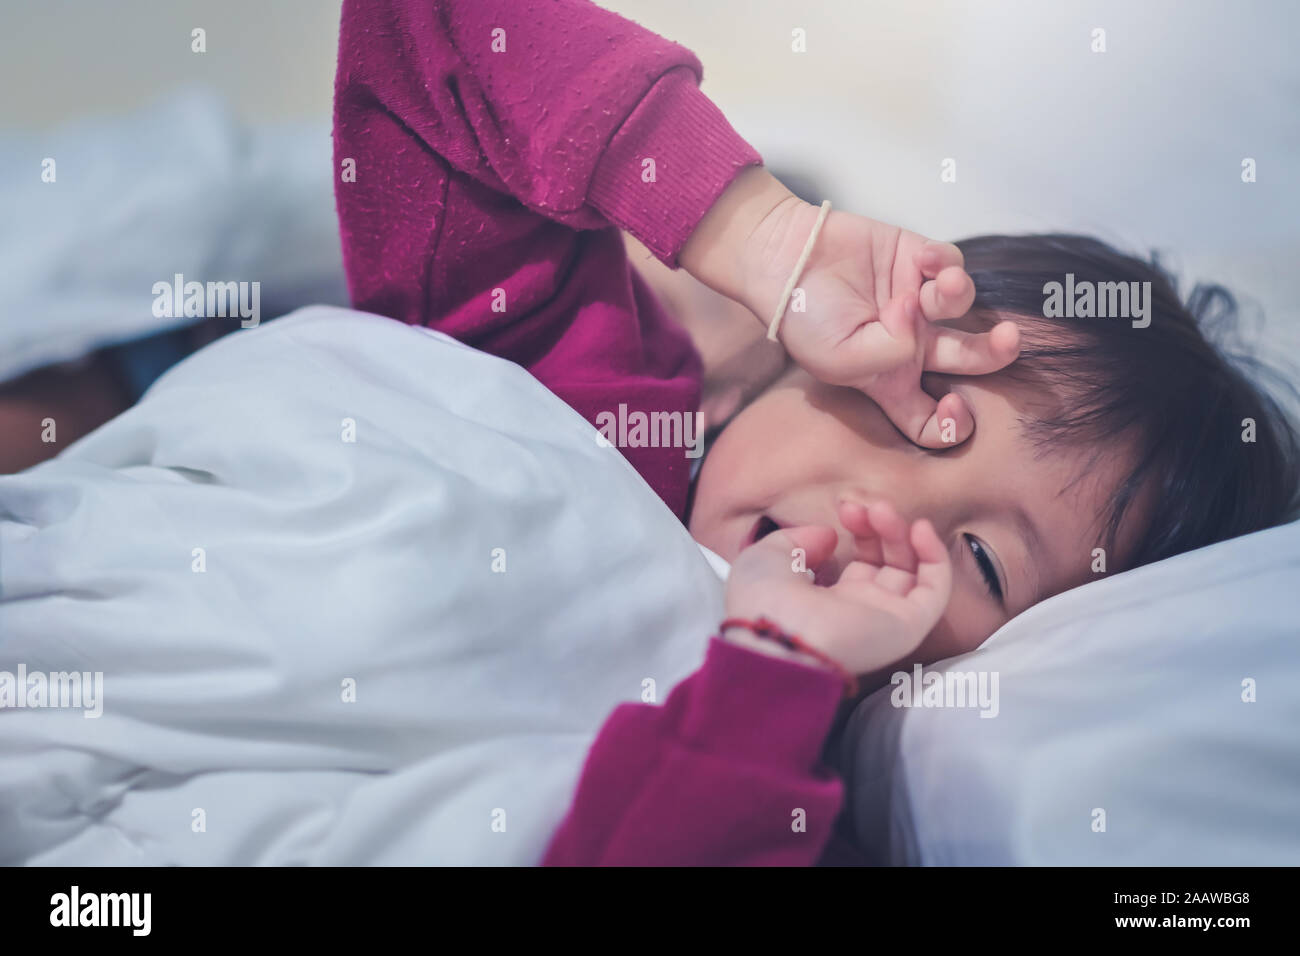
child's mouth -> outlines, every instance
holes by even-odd
[[[746,544],[746,546],[756,543],[768,535],[779,530],[783,527],[774,520],[766,515],[762,515],[757,522],[752,531]]]
[[[741,550],[756,543],[774,532],[781,530],[786,526],[766,515],[761,515],[751,530],[744,543]],[[837,583],[843,568],[833,557],[823,563],[815,572],[814,583],[820,586],[827,587]]]

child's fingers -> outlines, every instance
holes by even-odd
[[[943,270],[950,267],[964,268],[964,256],[959,247],[952,243],[929,240],[917,253],[916,266],[926,278],[934,278]]]
[[[853,331],[827,351],[802,354],[801,350],[806,344],[798,341],[792,330],[785,340],[792,355],[809,371],[831,384],[861,387],[861,383],[872,380],[883,371],[915,367],[921,346],[918,340],[923,320],[916,295],[894,296],[874,315],[864,304],[861,313],[854,317],[859,323]]]
[[[960,318],[970,310],[975,298],[974,282],[962,267],[950,266],[939,273],[936,278],[925,282],[921,287],[919,297],[921,312],[928,321]]]
[[[955,393],[949,393],[937,402],[921,388],[918,380],[902,391],[891,389],[874,389],[869,392],[870,396],[902,434],[918,446],[928,448],[949,448],[964,441],[974,432],[974,419],[964,401]]]
[[[838,538],[833,529],[825,526],[797,526],[773,532],[749,547],[740,555],[745,561],[740,573],[766,576],[786,574],[811,583],[811,578],[796,571],[797,567],[802,566],[814,571],[832,555]],[[741,565],[740,558],[735,564]]]
[[[880,540],[883,562],[887,567],[909,572],[915,571],[917,558],[909,540],[907,523],[889,502],[879,501],[871,504],[867,509],[870,521]]]
[[[890,340],[898,345],[900,363],[912,360],[918,335],[922,331],[921,326],[923,317],[917,296],[912,294],[892,297],[880,311],[877,320],[878,326],[888,333]]]
[[[845,567],[833,588],[838,589],[844,586],[856,588],[866,585],[874,584],[877,574],[881,571],[879,567],[863,561],[853,561]]]
[[[882,546],[870,519],[866,505],[855,501],[847,499],[840,501],[837,512],[841,525],[855,538],[855,560],[873,566],[872,577],[874,579],[874,570],[884,563]]]
[[[900,596],[906,595],[914,586],[917,557],[909,539],[909,525],[888,502],[874,502],[868,509],[870,520],[880,540],[883,562],[873,582],[885,591]]]
[[[951,593],[952,573],[951,559],[944,544],[929,521],[922,519],[912,525],[910,539],[917,556],[916,585],[906,596],[907,600],[917,604],[936,620],[946,606]]]
[[[906,597],[915,587],[917,579],[915,573],[890,566],[881,567],[874,580],[875,585],[883,590],[900,597]]]
[[[864,599],[869,600],[874,588],[899,597],[905,597],[915,585],[915,574],[888,566],[880,567],[856,560],[847,566],[832,589],[837,591],[848,590],[856,593]]]
[[[889,502],[879,501],[866,506],[856,502],[841,502],[839,511],[841,522],[855,538],[856,558],[842,574],[840,580],[852,584],[868,582],[892,594],[905,596],[915,584],[915,571],[918,559],[909,537],[909,525]]]
[[[865,503],[847,499],[841,501],[837,513],[842,525],[855,539],[855,560],[879,567],[885,565],[912,568],[916,562],[907,538],[908,526],[892,505],[884,501]]]
[[[1019,353],[1019,329],[1013,321],[1003,321],[987,333],[973,333],[951,328],[935,328],[927,343],[923,370],[956,375],[982,375],[998,371],[1015,361]]]
[[[843,499],[838,503],[837,514],[841,522],[848,531],[856,537],[869,537],[875,534],[866,505],[857,501],[849,499]]]

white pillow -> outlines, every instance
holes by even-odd
[[[1191,552],[1056,596],[1012,620],[975,652],[937,664],[934,671],[998,674],[998,714],[984,719],[977,707],[901,707],[902,685],[884,688],[858,706],[843,742],[850,759],[851,820],[862,847],[880,863],[936,865],[1300,865],[1300,522]]]
[[[6,226],[0,232],[0,300],[6,304],[0,327],[0,382],[44,365],[79,358],[98,348],[192,322],[193,318],[154,315],[155,282],[171,283],[179,272],[187,282],[258,281],[260,317],[264,320],[309,303],[345,305],[347,298],[333,194],[328,121],[258,125],[241,123],[221,99],[204,90],[191,88],[166,95],[122,116],[80,118],[53,130],[0,136],[0,205]],[[55,183],[45,183],[39,173],[44,157],[57,158]]]

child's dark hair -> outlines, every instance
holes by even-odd
[[[1065,400],[1062,408],[1025,424],[1031,436],[1046,448],[1064,441],[1075,447],[1097,446],[1118,437],[1129,442],[1137,456],[1115,494],[1103,535],[1111,555],[1120,523],[1139,495],[1151,505],[1124,567],[1137,566],[1277,524],[1295,515],[1300,484],[1300,440],[1283,407],[1267,387],[1282,387],[1295,397],[1294,387],[1262,362],[1234,347],[1238,303],[1222,286],[1197,285],[1183,304],[1173,280],[1154,255],[1149,262],[1120,253],[1097,239],[1073,235],[982,236],[958,242],[977,290],[974,312],[991,320],[1011,316],[1021,325],[1022,355],[1004,374],[1032,383],[1049,383]],[[1149,325],[1139,328],[1126,318],[1045,318],[1046,284],[1065,283],[1071,273],[1075,284],[1150,282]],[[1254,442],[1245,441],[1250,425],[1244,420],[1253,419]]]

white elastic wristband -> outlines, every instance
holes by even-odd
[[[767,336],[768,341],[777,341],[781,322],[793,292],[811,254],[826,217],[831,207],[830,200],[824,200],[820,208],[819,214],[810,235],[790,277],[785,286],[778,306],[769,325]]]

